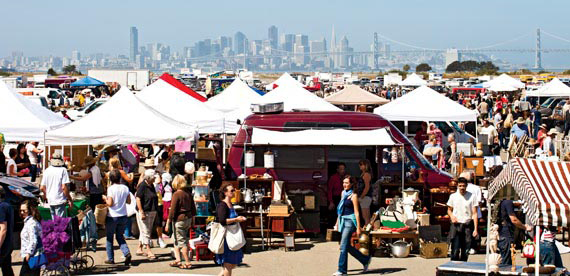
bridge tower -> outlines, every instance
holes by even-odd
[[[540,28],[537,28],[536,32],[536,43],[535,62],[535,69],[542,69],[542,58],[541,53],[542,55],[541,44],[541,32]]]
[[[374,68],[372,69],[377,70],[379,69],[378,58],[379,60],[379,51],[378,53],[379,47],[379,43],[378,36],[377,32],[374,32],[373,50]]]

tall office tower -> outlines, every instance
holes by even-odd
[[[241,32],[237,32],[234,36],[234,50],[236,54],[244,54],[247,48],[246,43],[246,35]]]
[[[308,48],[309,44],[308,36],[306,35],[301,34],[297,34],[295,37],[295,46],[303,46],[307,48]]]
[[[278,37],[279,39],[278,32],[278,28],[275,26],[273,25],[269,27],[268,32],[268,39],[270,42],[270,44],[271,48],[276,49],[278,48]]]
[[[447,50],[445,54],[445,68],[446,68],[452,63],[456,61],[461,61],[461,56],[458,50],[456,49],[447,49]]]
[[[335,68],[338,66],[337,54],[336,56],[335,52],[337,52],[336,39],[334,24],[332,28],[331,41],[330,52],[334,53],[330,56],[332,66],[330,67]]]
[[[293,52],[293,50],[295,39],[295,35],[293,34],[282,34],[281,39],[281,50],[289,52]]]
[[[131,27],[130,30],[130,61],[132,62],[136,62],[136,56],[139,54],[138,49],[138,29],[135,27]]]

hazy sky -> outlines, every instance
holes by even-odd
[[[367,1],[314,0],[264,1],[259,0],[237,1],[198,1],[192,0],[164,1],[127,0],[71,1],[67,0],[49,1],[32,0],[24,3],[17,1],[5,1],[2,5],[2,41],[0,45],[0,56],[8,56],[12,51],[21,50],[27,56],[52,54],[70,56],[72,50],[78,49],[83,55],[94,53],[128,54],[130,25],[139,28],[139,45],[159,41],[172,46],[176,51],[204,38],[215,38],[221,35],[232,35],[237,31],[243,31],[249,39],[266,39],[269,25],[276,25],[281,33],[306,33],[311,41],[325,37],[330,40],[331,28],[334,23],[338,39],[344,35],[348,36],[351,46],[358,50],[368,49],[374,31],[396,40],[428,48],[470,47],[475,48],[509,40],[527,34],[523,39],[499,47],[504,49],[521,48],[534,48],[534,32],[537,27],[570,40],[569,16],[570,0],[514,1],[497,0],[469,1],[446,0],[426,1],[420,0],[396,1],[371,0]],[[544,55],[544,64],[570,67],[570,53]],[[543,35],[543,48],[570,48],[570,43],[562,41]],[[508,56],[532,63],[533,54],[511,54]]]

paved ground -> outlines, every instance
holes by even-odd
[[[296,240],[298,250],[286,252],[278,249],[253,253],[245,255],[244,264],[235,270],[235,275],[330,275],[335,272],[338,258],[338,242],[314,242],[299,238]],[[211,261],[193,262],[193,270],[183,270],[169,267],[171,244],[167,249],[153,248],[153,252],[160,258],[156,261],[150,261],[138,256],[133,256],[133,264],[129,267],[125,267],[118,264],[113,266],[102,264],[106,258],[104,245],[105,238],[99,240],[97,253],[88,253],[95,258],[96,270],[90,274],[107,274],[111,273],[130,274],[148,273],[157,274],[216,275],[221,269]],[[370,271],[365,275],[434,275],[437,266],[448,261],[450,259],[424,259],[416,256],[403,259],[391,258],[373,258],[370,267]],[[353,258],[349,256],[349,274],[354,275],[360,274],[362,266]],[[17,276],[19,272],[21,263],[18,250],[13,253],[14,268]],[[484,254],[470,256],[470,261],[484,262]],[[132,252],[136,250],[137,241],[127,241]],[[120,249],[116,248],[115,253],[116,261],[122,261]],[[565,264],[570,264],[570,253],[562,256]],[[516,264],[523,265],[525,260],[518,258]]]

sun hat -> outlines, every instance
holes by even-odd
[[[517,124],[524,124],[525,122],[524,118],[522,117],[518,117],[516,121]]]
[[[95,164],[96,163],[96,159],[94,157],[90,156],[86,156],[83,163],[83,167],[89,167]]]
[[[147,168],[156,167],[156,166],[153,159],[151,158],[149,158],[145,160],[143,167]]]
[[[50,164],[55,167],[59,167],[64,166],[64,161],[62,156],[61,153],[57,152],[55,152],[54,154],[53,152],[50,162]]]
[[[558,134],[560,133],[554,128],[551,128],[548,133],[547,135]]]
[[[547,129],[547,125],[546,124],[542,124],[541,123],[540,128],[542,128],[546,130]]]

